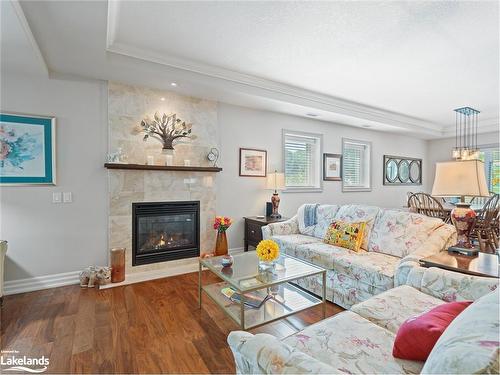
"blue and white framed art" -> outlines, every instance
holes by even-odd
[[[17,185],[56,184],[56,155],[55,132],[56,122],[55,117],[50,117],[16,114],[0,113],[0,185]]]

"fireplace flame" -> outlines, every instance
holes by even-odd
[[[162,234],[158,243],[157,247],[161,247],[165,246],[166,242],[165,243],[164,235]]]

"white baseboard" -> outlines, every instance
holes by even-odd
[[[3,295],[9,295],[34,291],[76,284],[79,284],[79,275],[80,271],[73,271],[64,273],[41,276],[30,278],[8,281],[4,283]],[[186,263],[178,266],[171,270],[164,270],[144,272],[127,275],[127,279],[122,283],[109,284],[101,287],[102,289],[150,280],[198,271],[198,265],[197,258],[193,258],[193,262]],[[230,254],[237,254],[244,251],[243,247],[229,249]]]
[[[179,275],[198,271],[199,267],[198,258],[193,258],[189,259],[184,259],[177,261],[173,261],[166,263],[169,267],[159,270],[148,271],[126,274],[126,278],[123,282],[117,283],[112,283],[100,286],[100,289],[105,289],[127,285],[157,279]],[[227,250],[232,254],[237,254],[243,252],[245,248],[241,247],[242,248],[235,248]]]
[[[131,273],[127,273],[124,282],[106,284],[99,287],[101,289],[107,289],[156,279],[179,275],[194,272],[198,270],[198,257],[186,259],[178,260],[167,262],[164,268],[159,270],[155,270]]]
[[[8,295],[21,293],[57,287],[75,284],[79,284],[79,275],[80,271],[73,271],[64,273],[41,276],[30,278],[8,281],[4,282],[4,295]]]

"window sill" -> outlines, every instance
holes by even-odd
[[[347,187],[343,186],[342,188],[342,192],[368,192],[372,191],[372,188],[370,187]]]
[[[323,189],[321,188],[306,188],[308,187],[301,188],[297,187],[299,188],[287,188],[281,192],[286,193],[319,193],[323,192]]]

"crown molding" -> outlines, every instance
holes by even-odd
[[[107,48],[107,52],[125,56],[132,58],[154,63],[220,80],[222,85],[226,82],[241,85],[244,92],[246,88],[254,93],[256,88],[260,91],[257,95],[274,100],[278,100],[317,109],[385,124],[411,131],[417,131],[427,135],[440,136],[443,129],[443,125],[370,106],[322,94],[235,71],[203,64],[171,56],[167,56],[122,43],[113,43]]]
[[[48,66],[45,59],[33,34],[25,15],[23,10],[18,0],[9,0],[12,7],[17,16],[19,23],[23,30],[37,59],[42,70],[44,75],[47,77],[49,76],[49,71]]]
[[[442,136],[444,125],[405,115],[319,93],[240,72],[173,56],[162,54],[130,45],[116,39],[121,5],[119,1],[112,0],[108,2],[106,45],[106,52],[158,64],[213,79],[224,88],[231,84],[236,84],[241,92],[262,97],[334,113],[389,125],[408,131],[415,131],[422,134],[435,137]]]
[[[120,2],[117,0],[107,0],[107,20],[106,43],[106,48],[109,48],[113,43],[115,41],[117,24],[119,16],[120,10]]]

